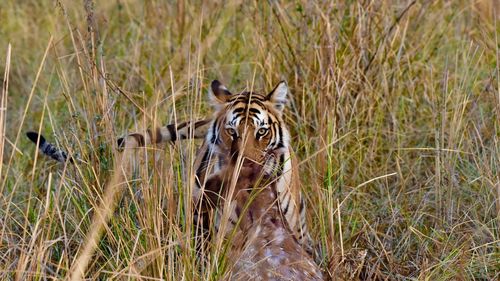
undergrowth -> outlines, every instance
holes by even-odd
[[[0,191],[0,280],[37,280],[64,279],[70,274],[92,228],[95,211],[106,199],[103,194],[121,181],[111,182],[121,155],[117,150],[115,138],[139,129],[210,116],[212,109],[206,104],[209,81],[219,78],[234,92],[253,86],[260,91],[268,91],[281,79],[287,80],[292,96],[284,117],[290,130],[308,207],[309,228],[321,251],[317,259],[326,274],[337,280],[349,263],[358,268],[356,278],[371,280],[494,280],[500,279],[500,157],[499,26],[494,16],[500,13],[495,1],[200,1],[183,2],[122,0],[112,1],[0,1],[0,63],[4,86],[2,93]],[[193,231],[189,180],[198,142],[184,141],[138,152],[126,174],[125,191],[113,198],[115,207],[88,261],[84,276],[92,279],[195,280],[214,280],[223,275],[224,255],[211,253],[204,262],[196,253],[196,235]],[[38,131],[79,158],[75,165],[58,164],[35,153],[35,148],[23,135],[28,130]]]

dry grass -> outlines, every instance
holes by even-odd
[[[196,254],[189,195],[192,190],[185,175],[190,175],[196,144],[188,141],[178,145],[148,149],[147,157],[134,158],[134,170],[127,169],[126,180],[112,176],[120,172],[115,143],[116,137],[137,129],[211,115],[206,102],[207,84],[217,78],[236,91],[254,83],[257,89],[270,89],[279,79],[287,79],[293,96],[286,114],[300,166],[314,239],[322,245],[321,267],[337,278],[347,265],[362,266],[357,275],[363,279],[394,280],[497,280],[500,276],[500,155],[499,26],[495,19],[495,1],[341,1],[238,2],[196,1],[167,4],[162,1],[119,0],[115,1],[0,1],[0,63],[4,79],[0,117],[0,156],[0,280],[62,279],[68,277],[81,259],[96,209],[114,206],[103,200],[105,191],[117,184],[124,185],[114,201],[117,207],[107,224],[101,225],[84,274],[90,279],[215,280],[224,274],[224,251],[214,251],[203,266]],[[81,158],[76,165],[61,165],[40,157],[24,135],[26,130],[38,130]],[[361,259],[355,255],[364,249],[367,254]]]

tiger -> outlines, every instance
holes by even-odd
[[[288,100],[288,87],[285,81],[281,81],[267,94],[262,94],[251,91],[243,91],[237,94],[232,94],[219,80],[213,80],[210,86],[209,97],[214,110],[213,117],[208,119],[182,122],[177,124],[170,124],[141,132],[135,132],[117,139],[118,147],[122,149],[131,149],[156,144],[172,142],[189,139],[204,139],[196,155],[194,171],[194,188],[192,201],[198,204],[203,197],[205,183],[209,176],[218,173],[228,162],[232,142],[236,140],[243,145],[241,150],[242,156],[254,162],[263,164],[267,173],[274,173],[278,176],[276,186],[278,197],[279,207],[286,221],[299,243],[309,252],[313,251],[312,239],[307,229],[306,218],[305,200],[302,194],[300,185],[297,160],[293,157],[294,153],[290,143],[290,134],[283,120],[283,113]],[[54,153],[49,156],[59,161],[74,161],[67,154],[53,147],[52,151],[40,149],[44,153]],[[195,213],[195,219],[204,224],[204,228],[208,230],[210,223],[205,213]],[[42,137],[31,131],[30,139],[37,144],[38,137],[42,138],[39,144],[40,148],[45,141]],[[234,213],[229,216],[229,226],[225,231],[231,231],[237,217]],[[215,216],[215,230],[219,231],[220,221],[220,216]]]
[[[310,254],[305,251],[292,234],[282,214],[277,199],[277,187],[276,174],[270,174],[259,164],[244,158],[238,158],[238,140],[233,140],[230,155],[230,163],[226,165],[217,173],[208,178],[205,187],[208,192],[204,194],[207,207],[215,207],[223,202],[226,208],[233,209],[238,217],[234,232],[228,238],[229,244],[227,253],[228,269],[222,280],[324,280],[322,271],[315,262]]]
[[[153,129],[149,129],[143,133],[132,133],[118,140],[119,146],[123,148],[132,148],[187,139],[204,139],[195,159],[193,201],[198,203],[202,196],[206,179],[211,175],[216,174],[228,161],[232,142],[236,140],[243,144],[240,153],[246,158],[264,165],[266,171],[276,173],[277,177],[277,191],[280,210],[283,214],[287,223],[299,242],[309,253],[313,250],[312,239],[307,230],[305,200],[302,194],[300,185],[297,160],[293,157],[294,153],[290,143],[290,136],[289,131],[283,120],[283,113],[288,100],[288,87],[285,81],[280,81],[267,95],[250,91],[243,91],[237,94],[232,94],[219,80],[213,80],[210,86],[209,96],[214,111],[212,119],[184,122],[177,125],[171,124]],[[236,214],[232,213],[229,218],[230,225],[225,231],[231,231],[236,221]],[[220,224],[220,216],[215,216],[215,228],[217,232]],[[210,222],[204,221],[207,227]]]

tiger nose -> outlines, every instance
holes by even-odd
[[[245,148],[251,147],[254,145],[254,141],[253,136],[250,132],[246,133],[243,133],[239,139],[238,140],[239,145],[239,149],[242,153],[243,152],[247,149]]]
[[[237,160],[239,153],[241,145],[241,137],[239,136],[235,138],[234,138],[231,143],[231,148],[230,153],[231,161],[235,162]]]

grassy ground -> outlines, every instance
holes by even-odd
[[[170,5],[160,1],[119,0],[113,1],[29,1],[0,1],[0,74],[8,75],[8,91],[2,93],[0,155],[0,280],[62,279],[68,275],[86,244],[96,207],[102,204],[104,191],[123,181],[116,168],[116,137],[137,129],[211,115],[206,93],[210,80],[219,79],[236,92],[253,83],[258,90],[268,90],[282,78],[288,82],[293,96],[285,116],[299,160],[304,193],[307,198],[310,228],[315,240],[322,245],[321,267],[335,277],[346,265],[361,266],[359,278],[385,280],[498,280],[500,276],[500,158],[499,25],[494,21],[493,1],[375,1],[287,1],[227,1],[194,1]],[[148,158],[138,158],[123,193],[116,197],[117,205],[84,274],[90,278],[142,278],[146,280],[217,280],[224,266],[224,256],[213,252],[204,268],[194,252],[189,196],[190,186],[186,184],[197,143],[188,142],[149,151]],[[37,130],[79,156],[84,161],[67,167],[37,155],[34,147],[23,135],[28,130]],[[367,250],[366,258],[356,258],[356,252]]]

